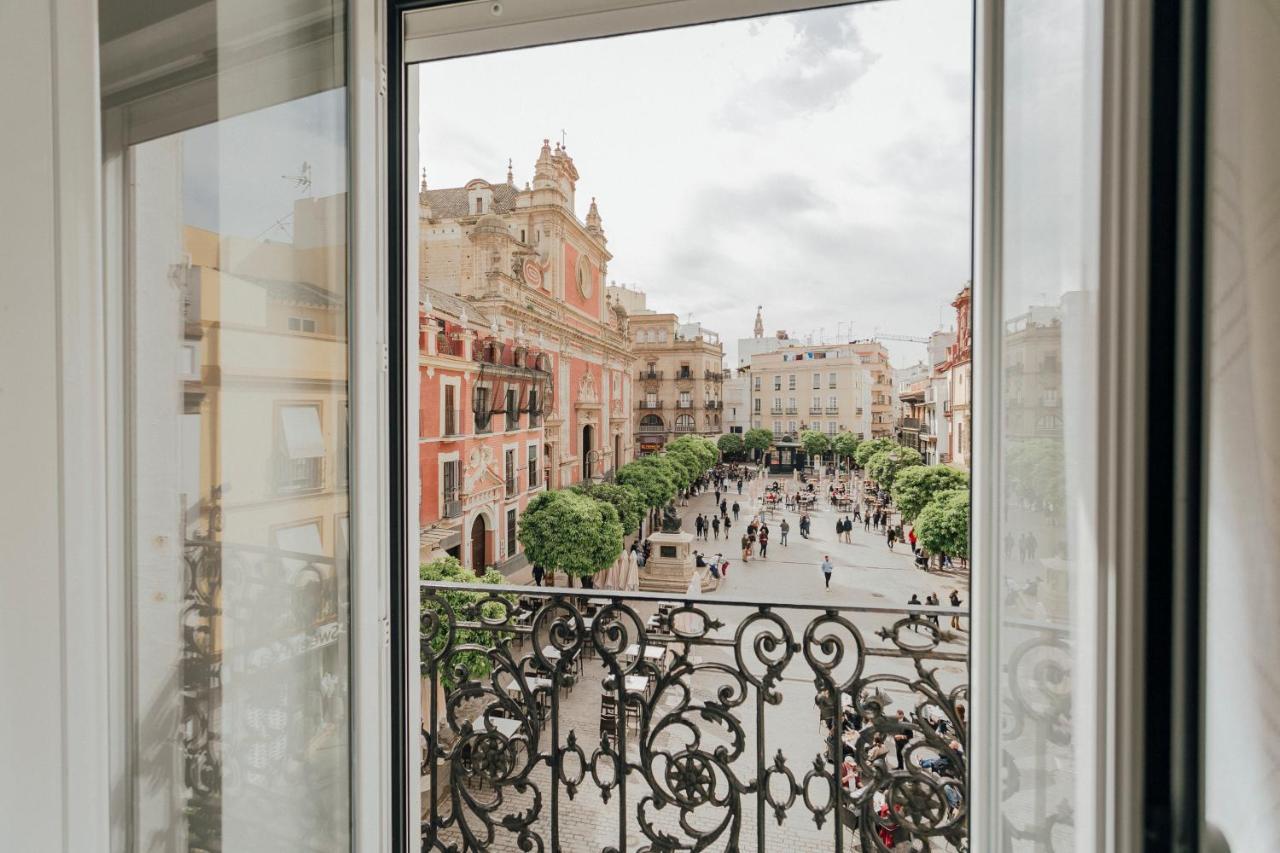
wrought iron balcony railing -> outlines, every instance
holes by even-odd
[[[957,611],[946,608],[843,607],[591,590],[428,583],[421,588],[421,655],[424,684],[422,850],[514,850],[637,851],[829,849],[888,852],[905,842],[915,851],[967,851],[966,715],[967,681],[965,635],[944,628]]]

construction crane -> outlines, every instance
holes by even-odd
[[[879,340],[892,341],[908,342],[920,344],[928,344],[930,339],[925,337],[908,336],[904,335],[882,334],[877,328],[872,337]]]

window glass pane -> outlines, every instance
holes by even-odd
[[[1006,5],[1003,109],[1002,284],[998,349],[997,492],[1002,501],[997,520],[998,559],[995,586],[1002,592],[997,633],[1001,665],[1002,750],[1005,766],[1001,849],[1012,851],[1092,849],[1091,802],[1076,799],[1095,784],[1091,760],[1095,746],[1093,680],[1097,630],[1094,591],[1097,583],[1094,473],[1098,462],[1093,430],[1097,419],[1097,260],[1094,236],[1098,229],[1098,55],[1095,31],[1101,5],[1093,0],[1038,0]],[[952,417],[952,458],[969,456],[972,431],[969,412],[973,376],[965,372],[946,389]],[[970,335],[967,318],[958,325],[955,347],[967,347]]]
[[[286,5],[208,2],[205,14],[153,21],[134,4],[103,3],[105,126],[123,125],[125,306],[131,720],[126,721],[132,780],[132,833],[138,850],[247,852],[349,850],[347,396],[347,104],[343,78],[342,3],[307,0]],[[168,32],[165,44],[208,72],[197,87],[140,64],[156,60],[155,39]],[[175,94],[167,109],[129,88],[140,74]]]

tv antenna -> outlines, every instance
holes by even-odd
[[[281,175],[282,179],[292,182],[295,188],[301,193],[310,196],[312,188],[311,166],[308,161],[303,161],[299,168],[299,174],[295,175]]]

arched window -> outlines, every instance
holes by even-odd
[[[640,421],[640,432],[665,432],[664,422],[661,417],[655,414],[649,414],[643,416]]]
[[[675,423],[675,432],[693,432],[696,427],[696,422],[693,416],[688,414],[677,416]]]

